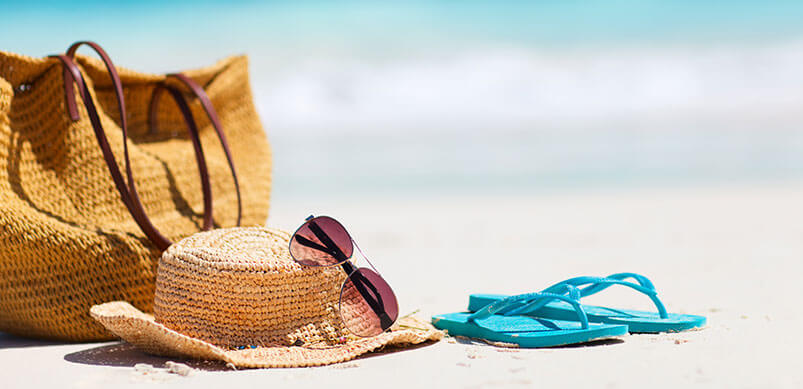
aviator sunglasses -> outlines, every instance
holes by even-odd
[[[386,281],[381,277],[368,259],[359,248],[341,223],[328,216],[309,216],[291,237],[289,251],[294,260],[301,265],[313,267],[325,267],[340,266],[347,276],[341,288],[339,303],[340,316],[346,328],[356,335],[363,337],[375,336],[389,329],[397,319],[398,309],[396,296]],[[356,268],[351,259],[355,246],[371,268]]]

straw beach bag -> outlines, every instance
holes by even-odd
[[[109,339],[113,336],[88,315],[91,305],[121,299],[148,313],[153,309],[154,286],[158,257],[171,243],[202,230],[239,225],[262,225],[267,218],[270,186],[270,150],[253,104],[246,57],[230,57],[206,68],[167,76],[140,73],[115,67],[100,47],[90,42],[78,42],[64,55],[38,59],[0,51],[0,331],[26,336],[79,341]],[[74,54],[80,44],[90,45],[103,61]]]

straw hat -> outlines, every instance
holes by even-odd
[[[401,320],[389,331],[370,338],[361,338],[352,334],[343,326],[338,310],[339,294],[345,275],[340,268],[312,268],[299,266],[291,257],[288,250],[290,234],[279,230],[255,227],[221,229],[195,234],[169,247],[160,259],[156,284],[153,316],[143,313],[128,303],[119,301],[92,306],[90,314],[110,331],[146,352],[159,355],[224,361],[239,367],[294,367],[323,365],[349,360],[387,345],[405,346],[443,338],[443,333],[420,321],[412,325]]]

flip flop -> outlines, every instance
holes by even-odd
[[[625,335],[628,331],[627,325],[590,324],[578,300],[559,293],[546,293],[542,292],[519,295],[496,300],[472,313],[460,312],[432,316],[432,322],[435,327],[447,331],[451,335],[514,344],[524,348],[538,348],[580,343]],[[519,306],[525,301],[541,301],[549,301],[558,300],[574,308],[574,320],[569,321],[545,319],[540,317],[494,314],[500,311]],[[579,289],[569,286],[571,295],[579,297]]]
[[[591,323],[627,324],[631,333],[678,332],[704,326],[707,322],[704,316],[669,313],[667,312],[652,283],[647,277],[633,273],[617,273],[604,278],[598,277],[577,277],[560,282],[544,290],[547,294],[565,290],[567,286],[579,287],[580,297],[585,297],[599,292],[613,285],[620,285],[629,287],[648,296],[657,308],[657,312],[650,312],[585,305],[581,305]],[[564,301],[533,299],[529,300],[518,300],[517,306],[509,305],[496,313],[501,315],[530,316],[555,320],[565,320],[576,321],[575,308]],[[477,311],[489,304],[506,299],[509,296],[494,294],[471,294],[469,301],[469,311]],[[636,280],[639,284],[623,281],[629,278]]]

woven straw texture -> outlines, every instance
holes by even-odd
[[[92,307],[91,314],[113,333],[147,352],[159,355],[224,361],[240,367],[293,367],[321,365],[345,361],[387,345],[404,346],[443,338],[443,333],[420,321],[415,321],[414,329],[401,323],[392,330],[371,338],[360,338],[350,334],[344,327],[337,311],[340,288],[345,276],[340,268],[314,268],[302,267],[293,261],[288,250],[290,234],[279,230],[260,228],[230,228],[196,234],[170,247],[160,259],[156,286],[154,316],[145,314],[125,302],[112,302]]]
[[[72,122],[66,110],[61,62],[53,58],[38,59],[0,51],[0,331],[26,336],[79,341],[108,339],[112,336],[87,314],[93,304],[124,299],[143,311],[151,312],[159,251],[147,240],[121,200],[108,171],[83,104],[78,104],[81,120]],[[203,203],[199,175],[190,138],[178,108],[169,98],[159,104],[159,129],[153,133],[148,123],[148,108],[152,90],[165,76],[139,73],[120,68],[129,122],[129,148],[136,184],[144,207],[156,227],[173,242],[198,231],[202,223]],[[267,218],[270,186],[270,150],[253,104],[246,57],[231,57],[204,69],[183,72],[204,87],[219,115],[228,138],[238,172],[243,200],[242,225],[262,225]],[[190,98],[208,163],[214,202],[214,219],[217,226],[234,226],[237,215],[237,198],[224,153],[199,102]],[[101,61],[78,55],[77,61],[98,105],[102,123],[119,163],[122,159],[122,140],[117,104],[111,82]]]

